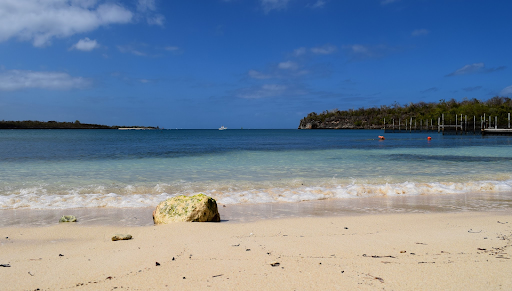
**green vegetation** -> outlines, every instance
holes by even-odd
[[[336,128],[383,128],[385,118],[387,127],[388,127],[394,118],[397,125],[399,118],[403,122],[412,118],[417,121],[419,126],[419,120],[437,123],[438,118],[444,114],[445,120],[447,124],[454,122],[456,115],[466,115],[472,120],[475,115],[479,125],[480,117],[485,114],[493,116],[494,123],[494,116],[498,116],[498,124],[506,124],[508,119],[508,113],[512,112],[512,98],[496,96],[486,101],[482,101],[475,99],[465,99],[459,102],[453,99],[446,101],[443,99],[436,103],[425,103],[427,102],[410,103],[402,106],[396,102],[391,106],[384,106],[369,108],[360,108],[356,110],[349,109],[345,111],[336,110],[327,110],[319,114],[313,112],[309,114],[301,120],[299,128],[323,128],[327,129]]]
[[[82,123],[77,120],[74,122],[64,122],[50,121],[46,122],[42,121],[6,121],[2,120],[0,123],[0,129],[116,129],[127,126],[110,126],[94,124],[90,124]],[[153,127],[148,127],[132,126],[134,127],[152,129],[156,129]]]

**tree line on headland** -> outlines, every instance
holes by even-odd
[[[480,123],[480,117],[486,115],[497,116],[500,123],[504,123],[508,117],[508,113],[512,112],[512,99],[507,97],[500,97],[496,96],[486,101],[481,101],[474,98],[470,100],[466,99],[459,101],[452,99],[448,101],[442,99],[438,102],[424,102],[412,103],[401,105],[396,102],[390,106],[383,105],[379,107],[352,109],[341,111],[337,109],[331,110],[327,110],[318,114],[314,112],[310,113],[300,121],[298,129],[378,129],[383,128],[385,119],[387,129],[394,118],[397,126],[400,119],[403,125],[406,120],[411,119],[432,122],[436,124],[438,120],[443,114],[447,123],[455,122],[455,115],[466,115],[473,120],[473,115]]]
[[[117,129],[126,127],[128,126],[111,126],[95,124],[82,123],[77,120],[74,122],[40,121],[34,121],[30,120],[22,121],[8,121],[2,120],[0,123],[0,129]],[[137,128],[156,129],[155,127],[150,127],[132,126]]]

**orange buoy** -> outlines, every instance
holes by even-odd
[[[426,138],[430,141],[431,139],[430,135],[429,137]]]
[[[384,140],[386,138],[383,136],[379,136],[377,137],[381,140]]]

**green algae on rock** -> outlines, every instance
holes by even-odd
[[[162,202],[158,205],[153,213],[153,219],[155,224],[166,224],[172,222],[220,222],[220,217],[215,199],[201,193],[193,196],[185,196],[183,195],[170,198]]]
[[[75,216],[71,215],[64,215],[60,218],[59,222],[77,222],[77,218]]]

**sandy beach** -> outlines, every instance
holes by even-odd
[[[239,223],[226,222],[216,223],[177,223],[169,225],[130,227],[97,225],[87,226],[69,223],[42,227],[0,227],[0,281],[2,290],[231,290],[349,290],[512,290],[512,264],[510,253],[512,230],[512,216],[506,212],[459,212],[457,213],[381,214],[347,216],[270,219]],[[130,233],[134,238],[124,241],[112,241],[111,237],[118,233]]]

